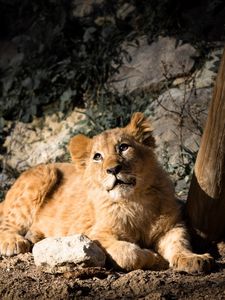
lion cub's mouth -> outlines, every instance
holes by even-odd
[[[115,180],[113,184],[109,190],[107,191],[110,191],[117,187],[123,187],[121,188],[125,187],[123,188],[128,187],[133,187],[136,185],[136,181],[135,178],[132,178],[128,180],[124,180],[117,178],[115,178]]]

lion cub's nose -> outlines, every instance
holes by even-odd
[[[105,171],[109,174],[111,174],[116,175],[120,172],[122,167],[120,166],[122,165],[116,165],[116,166],[109,168]]]

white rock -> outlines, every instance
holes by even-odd
[[[196,76],[196,88],[202,88],[212,86],[214,85],[217,75],[218,71],[218,67],[222,56],[223,51],[223,47],[220,48],[215,50],[213,50],[209,53],[209,57],[201,69],[197,71]]]
[[[153,111],[154,115],[151,116],[157,146],[156,151],[161,162],[172,175],[175,182],[178,180],[177,174],[179,167],[185,163],[190,164],[190,168],[193,161],[190,156],[184,154],[183,149],[181,146],[193,153],[197,153],[199,146],[207,115],[209,103],[212,97],[212,87],[207,88],[187,90],[179,88],[171,88],[165,92],[154,102],[147,108],[146,113]]]
[[[105,260],[106,256],[102,249],[95,243],[83,235],[77,234],[77,235],[55,238],[50,237],[42,240],[34,245],[32,252],[34,257],[34,261],[37,267],[41,267],[42,271],[53,273],[61,273],[65,272],[70,271],[76,266],[89,267],[103,267],[105,264]]]
[[[75,130],[79,130],[84,125],[80,125],[80,122],[85,118],[84,114],[73,111],[64,121],[59,115],[54,114],[52,115],[34,119],[32,123],[27,123],[17,122],[10,135],[6,139],[4,145],[7,149],[7,155],[5,156],[6,164],[20,172],[41,163],[47,163],[56,161],[56,159],[61,157],[65,154],[65,150],[69,140]]]
[[[138,39],[138,43],[136,44],[124,46],[132,61],[124,61],[123,65],[119,69],[119,73],[112,78],[111,79],[112,87],[122,93],[125,91],[131,92],[137,89],[141,89],[146,88],[154,90],[159,90],[164,82],[169,79],[189,73],[194,65],[194,61],[193,57],[198,56],[197,50],[189,44],[177,43],[176,38],[162,37],[151,44],[148,44],[146,36]]]
[[[190,88],[193,87],[196,89],[199,89],[206,88],[214,86],[218,71],[218,67],[222,56],[223,51],[223,47],[216,49],[214,49],[209,53],[207,58],[201,68],[197,70],[192,74],[192,78],[194,78],[194,80],[190,81]],[[173,81],[173,86],[178,86],[181,88],[185,86],[187,82],[188,78],[188,76],[185,77],[177,78]],[[189,78],[190,80],[190,75]]]

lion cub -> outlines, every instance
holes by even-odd
[[[2,205],[2,221],[0,227],[0,254],[8,256],[28,251],[30,247],[30,242],[34,243],[46,237],[52,237],[72,235],[76,233],[83,233],[93,240],[97,241],[106,252],[115,266],[128,270],[139,269],[163,269],[166,261],[173,268],[179,271],[193,272],[210,271],[213,260],[209,254],[200,255],[192,253],[187,233],[181,218],[179,208],[174,196],[174,192],[171,182],[157,161],[154,152],[155,145],[151,125],[142,113],[135,113],[126,127],[109,130],[91,139],[82,135],[78,135],[72,138],[69,145],[69,149],[72,157],[72,163],[58,163],[38,166],[23,173],[9,191]]]

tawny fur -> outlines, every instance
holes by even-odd
[[[176,270],[190,272],[209,271],[213,261],[209,254],[200,255],[192,253],[187,233],[180,216],[179,208],[174,196],[174,191],[171,182],[157,161],[154,152],[155,145],[151,126],[147,119],[140,113],[135,113],[127,127],[109,130],[91,139],[81,135],[76,136],[70,140],[69,148],[73,163],[58,163],[46,165],[40,165],[23,173],[9,191],[2,206],[3,214],[0,229],[0,254],[9,256],[29,250],[30,242],[34,243],[46,237],[68,236],[77,233],[82,233],[99,243],[106,252],[115,266],[128,270],[141,268],[146,269],[162,269],[168,264]]]

